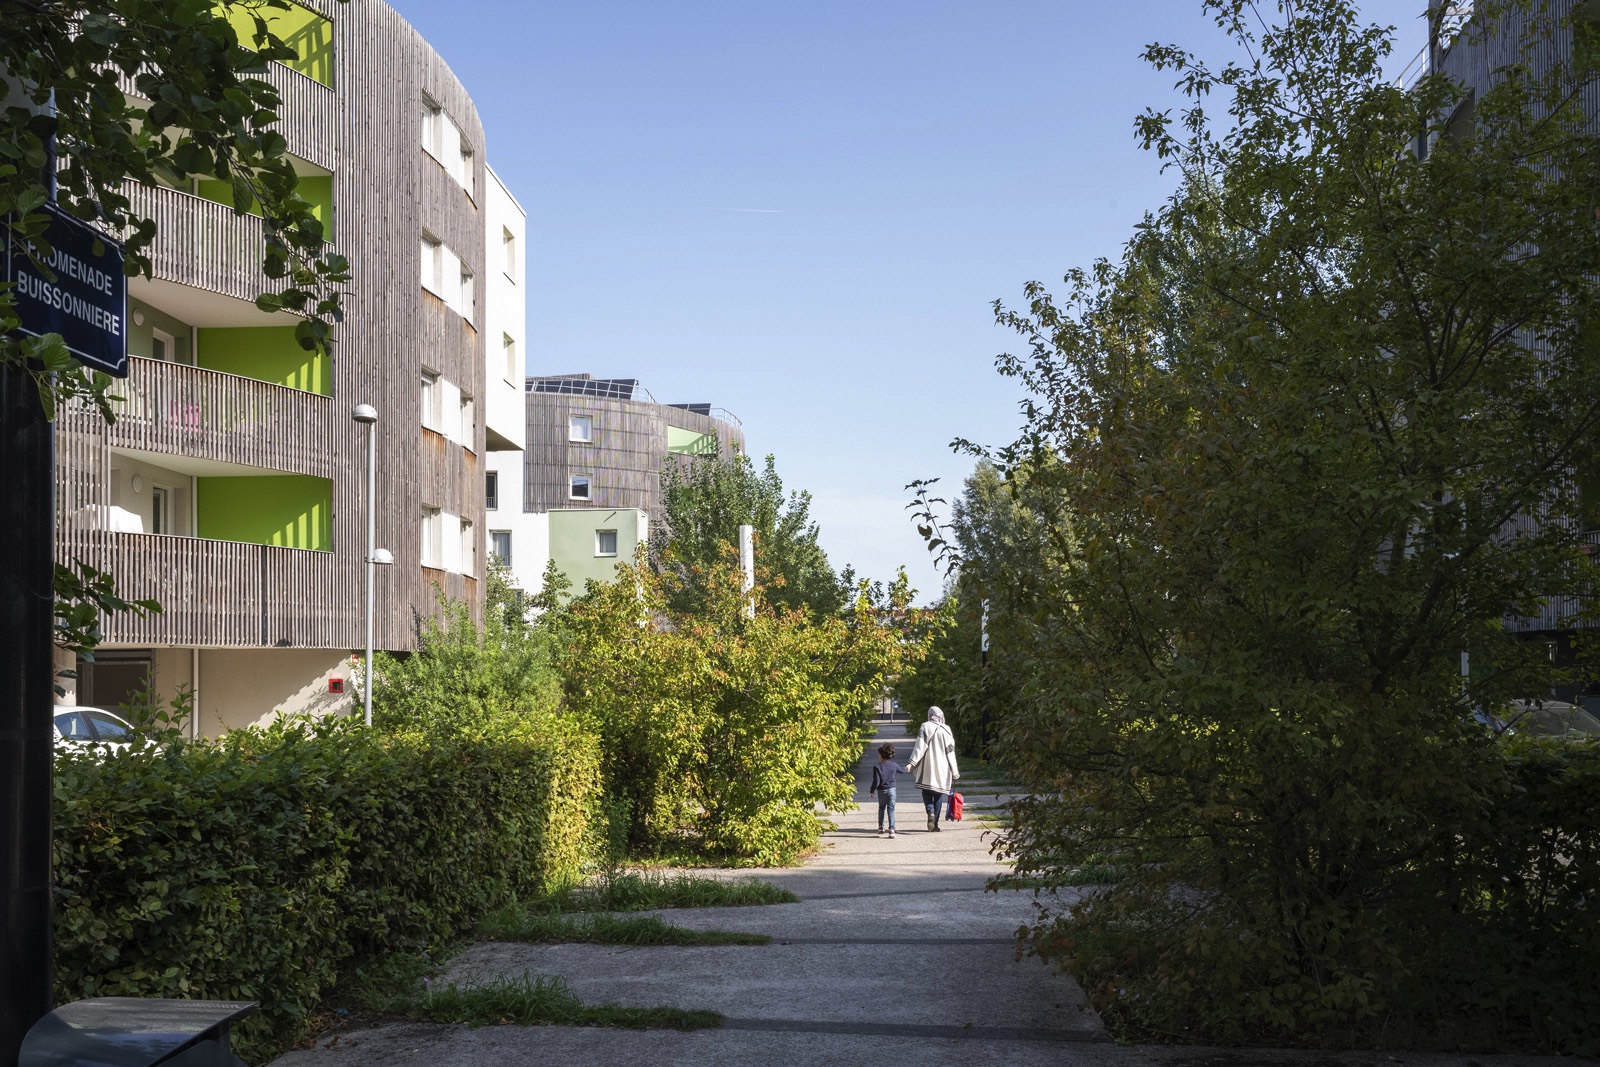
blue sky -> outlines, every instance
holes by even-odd
[[[1057,282],[1066,270],[1116,253],[1144,211],[1160,203],[1171,183],[1134,141],[1132,120],[1145,106],[1174,107],[1173,76],[1150,71],[1138,53],[1157,38],[1217,56],[1220,36],[1195,0],[1108,3],[861,0],[787,5],[727,2],[532,4],[502,0],[389,0],[447,60],[474,99],[486,128],[487,158],[528,211],[528,371],[639,378],[660,402],[712,402],[742,419],[752,455],[774,454],[787,487],[809,490],[830,559],[883,579],[904,563],[926,601],[942,584],[904,511],[908,481],[935,476],[954,495],[972,464],[948,449],[955,436],[998,445],[1016,436],[1018,390],[991,366],[1013,339],[993,325],[992,300],[1018,301],[1025,281]],[[1367,16],[1402,27],[1396,70],[1421,46],[1423,0],[1368,0]]]

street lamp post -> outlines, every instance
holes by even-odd
[[[378,417],[376,409],[369,404],[360,404],[352,412],[353,421],[366,425],[367,435],[367,477],[366,500],[367,530],[365,561],[365,640],[363,678],[364,722],[368,728],[372,722],[373,655],[374,639],[375,575],[374,567],[377,561],[375,543],[375,427]]]

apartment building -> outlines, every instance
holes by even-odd
[[[708,404],[661,404],[635,379],[600,379],[578,374],[529,377],[524,385],[525,451],[489,456],[486,517],[492,550],[508,564],[519,587],[531,593],[542,589],[544,568],[551,560],[579,591],[588,579],[610,580],[619,561],[630,561],[663,510],[662,472],[668,463],[743,453],[745,443],[742,425],[734,415]]]
[[[274,19],[274,31],[300,53],[265,73],[284,99],[280,122],[307,198],[317,205],[335,248],[349,258],[354,272],[330,355],[307,354],[294,341],[292,315],[258,310],[253,298],[272,286],[260,271],[264,248],[258,219],[234,214],[228,182],[133,188],[134,207],[157,222],[153,278],[130,281],[130,370],[113,425],[84,408],[63,414],[57,436],[57,555],[111,572],[124,596],[159,600],[163,613],[142,620],[121,614],[105,620],[105,643],[66,700],[115,707],[145,683],[167,698],[184,686],[195,692],[197,735],[268,720],[279,712],[337,713],[351,708],[352,655],[364,645],[368,506],[374,509],[377,543],[395,562],[375,568],[375,645],[392,651],[415,648],[419,622],[434,611],[436,590],[482,607],[483,487],[488,455],[522,446],[520,343],[523,211],[484,163],[485,134],[472,101],[445,63],[399,15],[380,0],[303,0]],[[367,448],[375,450],[376,487],[367,500]],[[352,418],[358,404],[376,409],[375,423]]]

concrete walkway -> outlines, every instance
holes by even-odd
[[[1403,1059],[1389,1054],[1339,1055],[1193,1048],[1128,1048],[1112,1044],[1075,983],[1030,960],[1014,963],[1012,934],[1031,914],[1031,893],[984,893],[984,880],[999,869],[990,855],[985,824],[966,821],[929,833],[917,789],[904,782],[898,793],[899,838],[876,838],[876,805],[865,794],[875,753],[869,748],[856,774],[861,810],[838,817],[819,854],[798,869],[757,872],[801,896],[801,903],[752,908],[681,910],[659,913],[677,925],[770,934],[769,946],[703,948],[481,943],[456,958],[438,984],[487,982],[501,976],[558,975],[587,1003],[713,1009],[728,1017],[724,1028],[688,1033],[505,1025],[479,1028],[403,1023],[349,1032],[275,1061],[276,1067],[375,1067],[379,1065],[608,1064],[649,1063],[712,1065],[938,1062],[955,1065],[1156,1065],[1179,1067],[1222,1064],[1392,1067]],[[1411,1067],[1509,1067],[1558,1062],[1533,1057],[1404,1056]],[[880,739],[896,742],[902,764],[910,746],[904,722],[879,724]],[[993,809],[997,798],[972,796],[967,813]]]

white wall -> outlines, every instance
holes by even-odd
[[[516,584],[528,594],[538,593],[542,587],[542,575],[550,555],[548,514],[523,512],[524,456],[522,452],[490,452],[487,456],[488,469],[498,475],[499,509],[485,511],[485,545],[492,545],[491,533],[504,530],[512,533],[511,573]]]
[[[486,232],[485,277],[482,281],[485,304],[485,396],[479,400],[490,442],[489,451],[507,448],[522,449],[525,445],[524,395],[526,320],[525,294],[526,236],[525,213],[491,168],[486,170],[485,211]],[[509,367],[503,342],[508,336],[514,344],[514,361]],[[512,236],[510,263],[504,241],[506,232]]]
[[[265,649],[205,649],[200,652],[200,733],[213,737],[228,729],[270,723],[278,713],[323,715],[349,712],[356,706],[348,680],[351,674],[351,652],[339,650]],[[328,693],[329,678],[345,679],[344,694]]]

